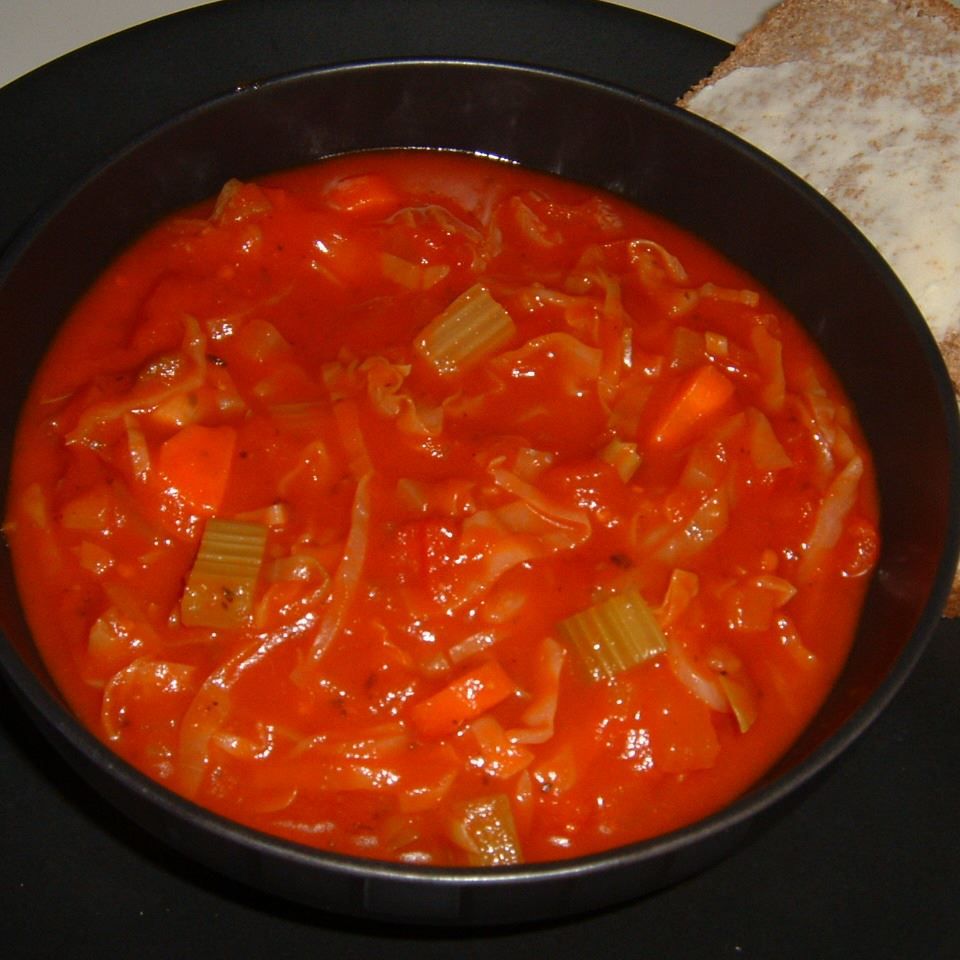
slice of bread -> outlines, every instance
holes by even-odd
[[[683,96],[678,104],[715,122],[770,154],[809,182],[848,216],[884,255],[911,294],[939,344],[960,399],[960,10],[951,0],[785,0],[768,13],[713,72]],[[947,607],[947,616],[960,616],[960,570]]]

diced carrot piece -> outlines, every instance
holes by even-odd
[[[652,434],[653,443],[660,446],[679,446],[692,437],[698,426],[704,421],[722,409],[734,392],[734,384],[712,364],[706,364],[696,369],[686,380],[676,396],[660,418]]]
[[[216,512],[222,503],[230,473],[236,440],[236,430],[230,426],[208,427],[194,424],[183,428],[162,444],[157,460],[157,467],[171,493],[177,500],[188,503],[192,507],[206,513]]]
[[[461,676],[433,696],[413,706],[410,716],[412,722],[422,736],[439,737],[453,734],[465,723],[491,709],[514,693],[516,686],[497,661],[490,660]]]
[[[329,204],[337,210],[355,214],[384,214],[394,209],[401,203],[397,193],[386,178],[377,174],[368,173],[345,178],[338,181],[330,187],[325,196]]]

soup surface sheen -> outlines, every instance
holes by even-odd
[[[39,373],[19,430],[6,528],[29,621],[54,678],[83,721],[129,763],[199,804],[264,831],[337,852],[418,864],[483,865],[573,857],[659,834],[719,809],[756,781],[806,726],[843,664],[877,546],[875,493],[869,456],[836,380],[793,319],[748,277],[690,235],[607,194],[488,159],[420,151],[347,156],[249,183],[229,182],[215,201],[164,220],[114,262],[74,311]]]

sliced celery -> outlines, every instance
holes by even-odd
[[[211,517],[206,525],[197,556],[187,581],[181,601],[181,621],[188,627],[226,628],[242,626],[252,617],[254,591],[264,555],[267,532],[265,525]]]
[[[667,648],[667,642],[650,608],[635,589],[630,588],[570,617],[558,624],[557,631],[561,639],[571,647],[588,676],[595,681],[614,678],[623,671],[665,652]]]
[[[423,329],[415,342],[415,350],[443,376],[452,375],[469,367],[495,352],[510,341],[515,332],[515,325],[510,315],[492,296],[486,287],[476,284],[463,293]]]
[[[504,793],[480,798],[462,804],[452,825],[453,840],[467,852],[469,863],[474,866],[501,866],[522,862],[522,854],[509,799]]]

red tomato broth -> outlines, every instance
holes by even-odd
[[[272,834],[355,855],[437,865],[547,860],[590,853],[678,828],[724,806],[757,780],[801,733],[830,688],[846,656],[877,545],[877,505],[869,453],[835,378],[795,320],[752,279],[688,233],[605,193],[495,161],[422,151],[355,155],[225,188],[218,199],[159,223],[116,261],[75,309],[39,372],[18,432],[6,528],[27,616],[54,678],[83,722],[131,764],[208,808]],[[184,626],[180,599],[211,516],[268,528],[247,617],[232,627]],[[557,624],[634,589],[656,619],[667,648],[606,680],[588,678]],[[512,325],[504,343],[444,374],[415,345],[429,324],[480,279]],[[490,814],[477,797],[512,816],[510,849],[483,855],[469,826]],[[845,504],[825,550],[809,546],[830,491]]]

